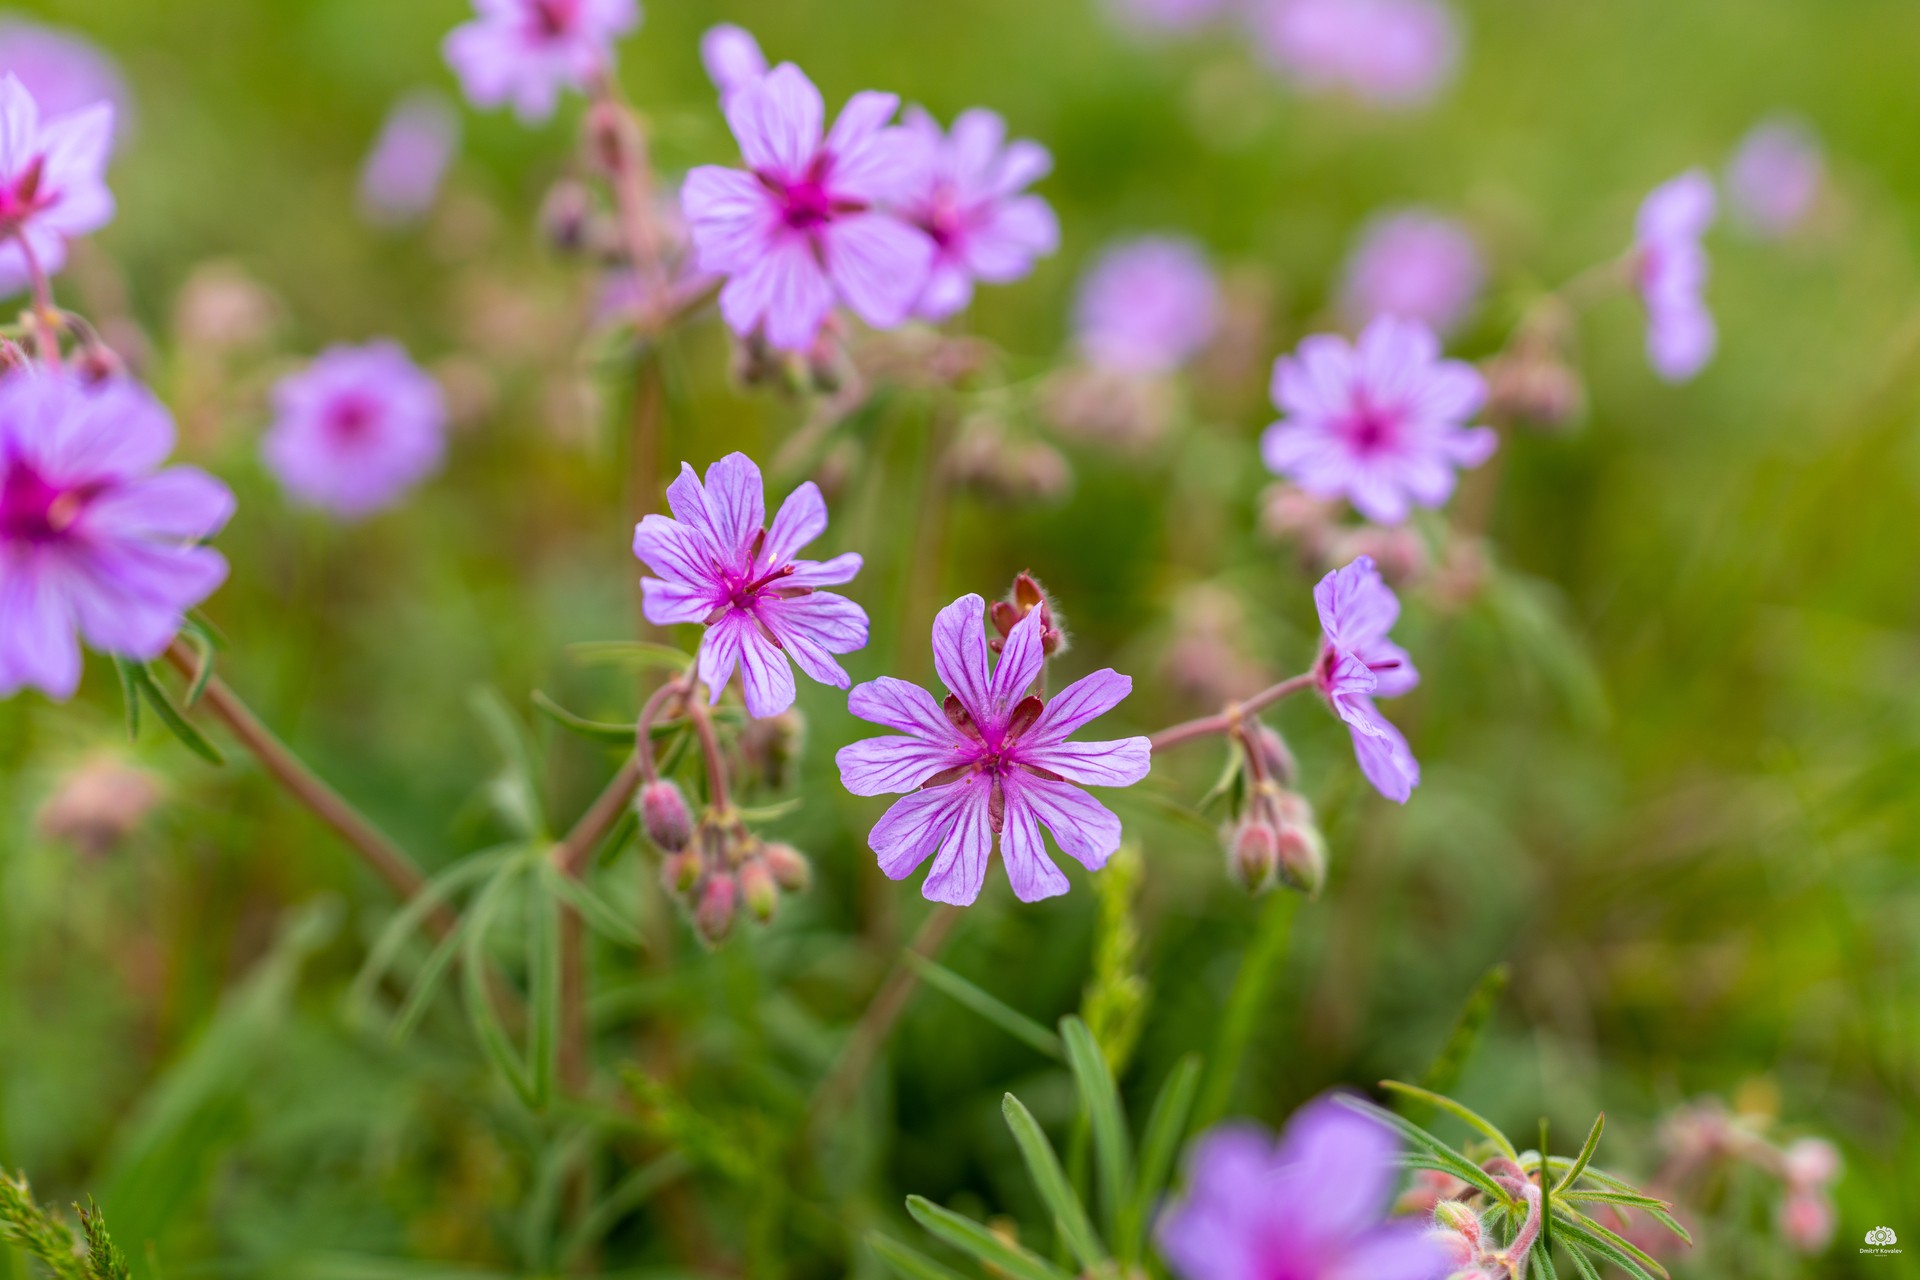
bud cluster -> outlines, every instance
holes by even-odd
[[[1006,638],[1011,636],[1014,627],[1036,608],[1040,612],[1043,654],[1050,659],[1066,651],[1068,640],[1043,589],[1029,571],[1022,571],[1016,578],[1008,598],[994,603],[989,611],[992,623],[999,634],[988,642],[994,653],[1001,653]]]
[[[1273,761],[1263,761],[1239,820],[1224,833],[1230,875],[1252,894],[1269,889],[1276,880],[1311,897],[1318,896],[1326,874],[1326,844],[1315,822],[1312,807],[1304,797],[1267,774],[1276,763],[1290,770],[1291,762],[1277,736],[1273,739],[1282,755]]]
[[[1830,1188],[1843,1171],[1840,1155],[1830,1142],[1817,1138],[1802,1138],[1780,1147],[1763,1136],[1771,1117],[1767,1114],[1736,1113],[1714,1098],[1687,1104],[1667,1117],[1660,1138],[1668,1156],[1656,1180],[1661,1194],[1674,1199],[1697,1198],[1721,1170],[1734,1165],[1747,1165],[1778,1180],[1783,1191],[1775,1215],[1782,1238],[1796,1253],[1817,1253],[1829,1244],[1836,1229],[1836,1214]]]
[[[812,880],[809,861],[789,844],[762,842],[737,815],[706,814],[696,825],[682,793],[675,783],[662,779],[645,785],[638,799],[642,824],[649,838],[663,851],[662,882],[689,911],[696,931],[710,947],[725,941],[742,909],[762,924],[774,918],[781,893],[803,891]]]

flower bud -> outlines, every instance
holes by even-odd
[[[802,892],[810,887],[812,878],[811,865],[807,858],[792,846],[784,843],[775,843],[764,846],[763,859],[774,880],[781,890],[792,893]]]
[[[116,353],[102,343],[90,342],[82,346],[76,356],[74,367],[77,376],[87,386],[96,386],[123,377],[126,372],[125,366]]]
[[[1227,843],[1229,871],[1233,878],[1250,893],[1260,893],[1270,886],[1279,862],[1279,833],[1255,811],[1231,831]]]
[[[768,923],[773,917],[778,904],[779,891],[774,878],[763,857],[746,862],[739,872],[738,881],[741,896],[748,911],[762,924]]]
[[[791,709],[776,716],[749,720],[740,737],[740,749],[749,771],[771,790],[783,790],[791,779],[793,764],[800,754],[805,732],[805,720],[798,712]]]
[[[1493,358],[1487,365],[1488,416],[1546,428],[1560,428],[1576,422],[1585,410],[1585,390],[1579,374],[1555,352],[1523,344],[1517,349]]]
[[[1472,1207],[1458,1200],[1443,1200],[1434,1207],[1433,1219],[1435,1226],[1459,1237],[1467,1243],[1471,1252],[1458,1260],[1462,1263],[1470,1262],[1476,1256],[1482,1241],[1482,1224],[1478,1215]]]
[[[989,611],[991,619],[1000,636],[990,641],[989,647],[997,653],[1002,651],[1005,638],[1010,636],[1015,626],[1036,608],[1040,611],[1043,654],[1050,658],[1066,651],[1067,639],[1063,629],[1057,624],[1050,600],[1031,572],[1023,570],[1016,578],[1007,599],[995,602]]]
[[[1323,839],[1316,826],[1290,823],[1281,828],[1278,835],[1276,853],[1279,878],[1289,887],[1305,893],[1310,898],[1317,897],[1323,887],[1326,873],[1326,853]]]
[[[1290,786],[1298,775],[1298,766],[1295,757],[1277,731],[1265,724],[1256,722],[1249,735],[1253,746],[1259,753],[1266,774],[1285,786]]]
[[[638,123],[629,111],[617,102],[599,101],[590,107],[584,121],[591,157],[607,174],[621,173],[636,160],[642,150]]]
[[[678,895],[687,895],[698,884],[702,869],[699,855],[692,850],[685,850],[665,858],[662,864],[662,881],[668,890]]]
[[[716,945],[725,940],[732,928],[738,904],[738,885],[734,877],[723,873],[710,876],[701,888],[694,919],[696,931],[708,945]]]
[[[1842,1160],[1833,1144],[1818,1138],[1804,1138],[1791,1143],[1782,1153],[1784,1175],[1789,1184],[1805,1188],[1814,1188],[1826,1185],[1839,1176]]]
[[[693,818],[685,797],[677,785],[667,779],[658,779],[642,788],[639,800],[639,811],[647,837],[663,850],[672,854],[686,849],[693,835]]]

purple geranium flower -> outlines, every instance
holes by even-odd
[[[1825,163],[1819,139],[1809,123],[1789,114],[1764,120],[1747,133],[1727,166],[1726,183],[1733,207],[1743,224],[1760,235],[1777,238],[1792,233],[1814,208],[1825,182]]]
[[[1311,93],[1342,91],[1384,107],[1409,107],[1429,101],[1449,79],[1458,59],[1459,43],[1452,11],[1439,0],[1257,0],[1252,13],[1257,33],[1272,64],[1302,89]]]
[[[828,519],[824,498],[813,481],[803,483],[784,501],[770,526],[766,525],[763,481],[756,463],[737,451],[709,467],[704,485],[688,463],[666,493],[675,518],[649,513],[636,528],[633,553],[661,577],[642,579],[644,616],[655,625],[703,623],[707,628],[698,653],[698,671],[716,703],[738,664],[742,672],[747,711],[757,719],[777,715],[791,707],[797,692],[788,657],[814,680],[844,689],[851,681],[832,656],[861,650],[868,640],[868,620],[863,608],[842,596],[817,589],[850,582],[864,563],[859,553],[846,553],[824,562],[797,559],[798,551],[824,533]]]
[[[1441,359],[1438,341],[1422,324],[1382,315],[1370,323],[1353,345],[1339,336],[1319,335],[1304,339],[1294,355],[1276,360],[1271,387],[1274,402],[1286,416],[1263,435],[1262,450],[1267,466],[1317,496],[1345,496],[1367,519],[1390,524],[1405,520],[1412,505],[1439,506],[1454,490],[1456,468],[1477,466],[1490,456],[1499,441],[1492,429],[1463,425],[1480,408],[1486,394],[1483,378],[1470,364]]]
[[[64,265],[67,241],[103,227],[114,216],[114,198],[103,180],[112,138],[113,106],[106,101],[43,121],[34,99],[16,77],[9,73],[0,80],[0,242],[0,294],[19,291],[33,278],[28,255],[49,276]]]
[[[1076,325],[1079,344],[1090,362],[1111,372],[1156,375],[1172,372],[1203,348],[1219,327],[1221,304],[1219,286],[1202,250],[1183,238],[1151,236],[1116,243],[1104,251],[1083,280],[1076,303]]]
[[[1654,370],[1665,380],[1677,383],[1694,377],[1711,358],[1717,343],[1716,325],[1702,298],[1709,267],[1700,241],[1716,215],[1716,195],[1710,178],[1697,168],[1661,185],[1646,198],[1639,210],[1633,260],[1635,276],[1648,316],[1647,351]]]
[[[196,544],[224,526],[235,506],[227,487],[193,467],[157,468],[174,445],[173,421],[163,406],[138,384],[119,378],[89,389],[70,376],[22,371],[0,380],[0,697],[32,684],[55,698],[68,698],[77,688],[81,666],[75,631],[96,649],[144,661],[160,656],[180,628],[184,613],[204,600],[224,579],[228,568],[220,554]]]
[[[1044,199],[1021,191],[1051,170],[1051,158],[1044,148],[1030,141],[1005,142],[1005,122],[992,111],[977,108],[961,114],[945,137],[933,117],[915,107],[906,114],[905,128],[918,139],[922,163],[918,184],[899,202],[899,211],[931,238],[935,246],[931,273],[914,311],[923,318],[938,322],[958,313],[971,302],[974,280],[1005,284],[1030,273],[1035,259],[1057,250],[1060,232],[1054,212]]]
[[[266,464],[293,499],[354,520],[394,504],[408,490],[438,468],[443,458],[446,412],[441,387],[394,342],[382,340],[358,347],[335,345],[298,373],[282,378],[272,390],[276,419],[261,447]]]
[[[1251,1124],[1225,1124],[1196,1139],[1188,1153],[1186,1193],[1161,1216],[1157,1234],[1161,1253],[1181,1280],[1438,1280],[1450,1270],[1448,1253],[1428,1237],[1425,1224],[1415,1219],[1388,1221],[1384,1218],[1396,1180],[1399,1143],[1389,1128],[1332,1098],[1320,1098],[1297,1111],[1279,1139]]]
[[[1369,221],[1346,267],[1339,297],[1339,311],[1345,323],[1358,327],[1384,313],[1419,322],[1443,335],[1455,328],[1471,311],[1479,297],[1486,273],[1479,248],[1465,228],[1453,220],[1421,210],[1401,210]]]
[[[1357,758],[1365,775],[1384,796],[1404,804],[1420,781],[1420,770],[1402,733],[1376,711],[1372,698],[1400,696],[1416,687],[1420,679],[1406,651],[1387,638],[1401,608],[1397,597],[1381,578],[1371,557],[1362,555],[1343,568],[1328,574],[1315,587],[1314,598],[1323,633],[1322,650],[1314,668],[1320,688],[1338,715],[1348,724]]]
[[[741,27],[731,24],[719,24],[709,29],[702,35],[700,51],[703,66],[721,96],[723,103],[741,89],[759,80],[768,69],[766,60],[755,38]]]
[[[474,0],[475,18],[448,33],[442,50],[468,98],[478,107],[491,108],[510,102],[521,120],[532,124],[551,116],[563,88],[583,91],[612,64],[614,41],[637,27],[641,15],[637,0]]]
[[[361,170],[358,194],[362,214],[377,225],[399,226],[419,220],[431,211],[459,143],[460,120],[442,94],[421,90],[405,97],[391,110]]]
[[[1071,684],[1049,701],[1029,691],[1043,668],[1043,611],[1035,608],[1014,626],[990,675],[981,597],[967,594],[940,612],[932,630],[935,670],[951,692],[941,705],[917,685],[886,677],[858,686],[848,698],[853,715],[908,734],[859,740],[836,754],[844,786],[858,796],[914,792],[890,808],[868,837],[884,874],[897,881],[939,851],[922,891],[931,900],[966,906],[978,898],[996,837],[1016,897],[1029,903],[1067,892],[1070,882],[1047,855],[1039,827],[1050,829],[1061,850],[1091,870],[1099,870],[1121,843],[1120,820],[1080,786],[1130,786],[1148,775],[1151,749],[1146,737],[1087,743],[1067,742],[1068,734],[1114,707],[1131,692],[1132,679],[1106,668]]]
[[[706,165],[690,172],[683,189],[683,203],[702,269],[729,278],[718,299],[728,324],[742,337],[762,330],[771,346],[790,351],[808,347],[836,302],[843,302],[870,325],[884,329],[905,321],[925,284],[935,248],[929,237],[884,208],[910,191],[923,163],[913,134],[889,123],[899,103],[895,95],[869,91],[854,94],[823,141],[824,106],[819,92],[798,68],[786,62],[728,94],[722,106],[749,168],[742,170]]]
[[[123,125],[131,110],[131,96],[115,61],[95,45],[75,34],[11,15],[0,20],[0,71],[17,77],[46,116],[59,118],[104,101],[113,104],[116,118]]]

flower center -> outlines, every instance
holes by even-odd
[[[534,35],[540,39],[555,40],[567,35],[574,25],[578,17],[579,0],[530,0],[529,17]]]
[[[90,495],[83,489],[61,489],[50,484],[21,460],[14,459],[7,465],[4,478],[0,483],[0,541],[43,543],[62,538],[82,514]]]
[[[762,183],[772,191],[778,203],[783,224],[791,230],[810,234],[841,216],[864,211],[868,207],[864,202],[836,197],[830,186],[833,157],[823,151],[812,163],[804,176],[796,180],[788,180],[776,174],[761,173],[757,175]]]
[[[1363,398],[1357,398],[1351,412],[1341,425],[1341,435],[1353,452],[1364,457],[1390,451],[1397,441],[1399,423],[1397,414],[1373,404]]]
[[[43,183],[45,160],[43,156],[36,156],[9,181],[0,186],[0,233],[10,233],[16,230],[33,215],[47,208],[56,201],[58,193],[47,189]]]
[[[923,210],[918,223],[941,251],[949,250],[963,235],[965,228],[965,218],[956,194],[949,185],[940,184]]]
[[[368,397],[357,394],[347,394],[339,397],[330,404],[325,412],[324,425],[329,436],[337,443],[351,445],[361,441],[370,435],[380,416],[379,406]]]

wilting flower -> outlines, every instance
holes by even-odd
[[[1702,298],[1709,266],[1700,241],[1716,215],[1716,194],[1705,172],[1695,168],[1655,189],[1640,206],[1632,263],[1648,319],[1647,352],[1657,374],[1669,382],[1682,382],[1696,375],[1710,359],[1718,342],[1715,323]]]
[[[1475,467],[1489,458],[1499,440],[1490,428],[1463,425],[1482,406],[1485,382],[1472,365],[1440,358],[1439,343],[1421,324],[1384,315],[1371,322],[1353,345],[1339,336],[1319,335],[1304,339],[1294,355],[1276,360],[1271,387],[1274,403],[1286,416],[1263,435],[1262,450],[1268,468],[1320,496],[1344,495],[1367,519],[1389,524],[1404,521],[1412,505],[1439,506],[1454,490],[1456,468]]]
[[[1824,185],[1825,164],[1819,139],[1809,124],[1794,116],[1779,116],[1760,122],[1745,136],[1728,165],[1725,180],[1734,211],[1744,225],[1763,236],[1780,237],[1793,232],[1813,209]]]
[[[131,96],[115,61],[95,45],[75,34],[10,15],[0,21],[0,71],[17,77],[46,117],[60,117],[106,101],[114,106],[116,118],[124,121],[131,111]]]
[[[103,178],[111,143],[113,107],[105,102],[43,120],[36,102],[18,79],[8,73],[0,81],[0,134],[7,142],[0,156],[0,293],[16,292],[31,282],[34,267],[51,276],[64,265],[67,241],[101,228],[114,216],[114,199]]]
[[[1298,1110],[1278,1139],[1254,1125],[1221,1125],[1195,1141],[1187,1157],[1187,1190],[1161,1217],[1157,1234],[1162,1255],[1183,1280],[1438,1280],[1447,1273],[1449,1257],[1417,1219],[1384,1220],[1397,1177],[1398,1142],[1389,1128],[1331,1098],[1321,1098]]]
[[[640,10],[637,0],[474,0],[476,17],[447,34],[442,54],[461,82],[465,94],[477,107],[492,108],[509,102],[521,120],[532,124],[551,116],[563,89],[587,90],[593,78],[611,66],[614,41],[639,26]]]
[[[1220,288],[1202,250],[1183,238],[1153,236],[1119,242],[1106,249],[1085,276],[1079,290],[1075,312],[1078,343],[1089,362],[1117,373],[1154,375],[1172,372],[1203,348],[1215,333],[1220,320]]]
[[[1440,0],[1255,0],[1252,20],[1269,60],[1301,89],[1313,93],[1344,92],[1382,106],[1410,107],[1431,99],[1447,82],[1457,61],[1459,41],[1452,11]]]
[[[381,340],[359,347],[335,345],[298,373],[282,378],[272,391],[276,418],[261,447],[264,460],[284,488],[295,500],[353,520],[394,504],[408,490],[437,469],[443,458],[446,414],[441,388],[397,343]]]
[[[1229,9],[1229,0],[1108,0],[1109,7],[1124,24],[1142,31],[1184,31],[1193,29],[1223,15]]]
[[[82,669],[75,631],[98,650],[140,660],[159,657],[179,630],[184,615],[223,582],[228,568],[220,554],[196,544],[224,526],[234,507],[227,487],[193,467],[157,469],[174,445],[174,425],[165,408],[144,389],[122,378],[87,389],[69,375],[15,373],[0,381],[0,697],[30,684],[61,700],[75,692]]]
[[[836,302],[843,302],[869,324],[882,329],[905,321],[925,284],[934,249],[929,237],[882,207],[910,191],[919,166],[913,135],[889,123],[899,103],[895,95],[869,91],[854,94],[823,141],[824,106],[819,92],[799,69],[785,62],[727,97],[723,108],[749,169],[701,166],[687,176],[682,201],[703,270],[729,277],[720,295],[721,312],[735,332],[745,337],[761,330],[769,344],[784,351],[808,348]]]
[[[1420,770],[1403,735],[1374,707],[1373,698],[1401,696],[1416,687],[1420,679],[1406,651],[1387,638],[1401,608],[1397,597],[1381,578],[1371,557],[1361,556],[1345,567],[1327,574],[1315,587],[1314,598],[1323,633],[1322,648],[1315,667],[1319,688],[1349,728],[1358,762],[1370,782],[1386,797],[1404,804],[1420,781]]]
[[[906,114],[905,128],[916,137],[921,158],[920,177],[898,205],[900,213],[929,236],[935,246],[931,274],[914,310],[924,319],[943,321],[968,306],[975,280],[1005,284],[1030,273],[1035,258],[1055,252],[1060,237],[1056,217],[1045,199],[1021,192],[1052,168],[1047,150],[1030,141],[1005,142],[1005,122],[994,112],[978,108],[960,114],[948,135],[928,113],[916,108]]]
[[[458,144],[460,130],[459,119],[443,97],[429,90],[405,96],[388,116],[362,168],[358,196],[363,215],[376,224],[396,226],[416,221],[431,211]]]
[[[939,612],[932,631],[935,670],[950,691],[943,705],[918,686],[888,676],[856,687],[848,698],[852,714],[908,735],[862,739],[836,754],[843,783],[855,795],[913,793],[892,805],[868,837],[884,875],[902,880],[938,851],[922,890],[927,899],[959,905],[972,904],[981,891],[996,838],[1015,896],[1028,903],[1067,892],[1070,883],[1046,852],[1040,826],[1050,830],[1061,850],[1091,870],[1099,870],[1120,845],[1121,821],[1080,787],[1133,785],[1148,775],[1151,749],[1146,737],[1097,742],[1068,742],[1067,735],[1114,707],[1131,692],[1132,679],[1106,668],[1071,684],[1049,700],[1029,691],[1043,670],[1045,614],[1036,607],[1014,626],[990,675],[981,597],[968,594]]]
[[[744,29],[732,24],[719,24],[707,30],[702,36],[700,50],[703,66],[721,96],[723,104],[741,89],[759,80],[767,71],[767,62],[755,38]]]
[[[1457,326],[1477,304],[1486,273],[1480,252],[1472,236],[1457,222],[1421,210],[1406,210],[1371,220],[1347,265],[1339,296],[1339,310],[1344,321],[1358,327],[1384,313],[1419,322],[1443,335]]]
[[[702,622],[707,628],[698,652],[698,671],[716,703],[738,665],[742,673],[747,711],[757,719],[777,715],[791,707],[797,693],[788,658],[812,679],[844,690],[851,681],[831,655],[851,653],[867,644],[868,620],[863,608],[842,596],[817,589],[850,582],[864,563],[858,553],[846,553],[824,562],[797,559],[797,552],[825,532],[828,517],[824,499],[814,482],[803,483],[784,501],[770,526],[766,524],[762,476],[755,462],[734,452],[709,467],[704,485],[688,463],[666,492],[674,518],[649,513],[636,528],[633,553],[660,577],[642,579],[644,616],[657,626]]]

